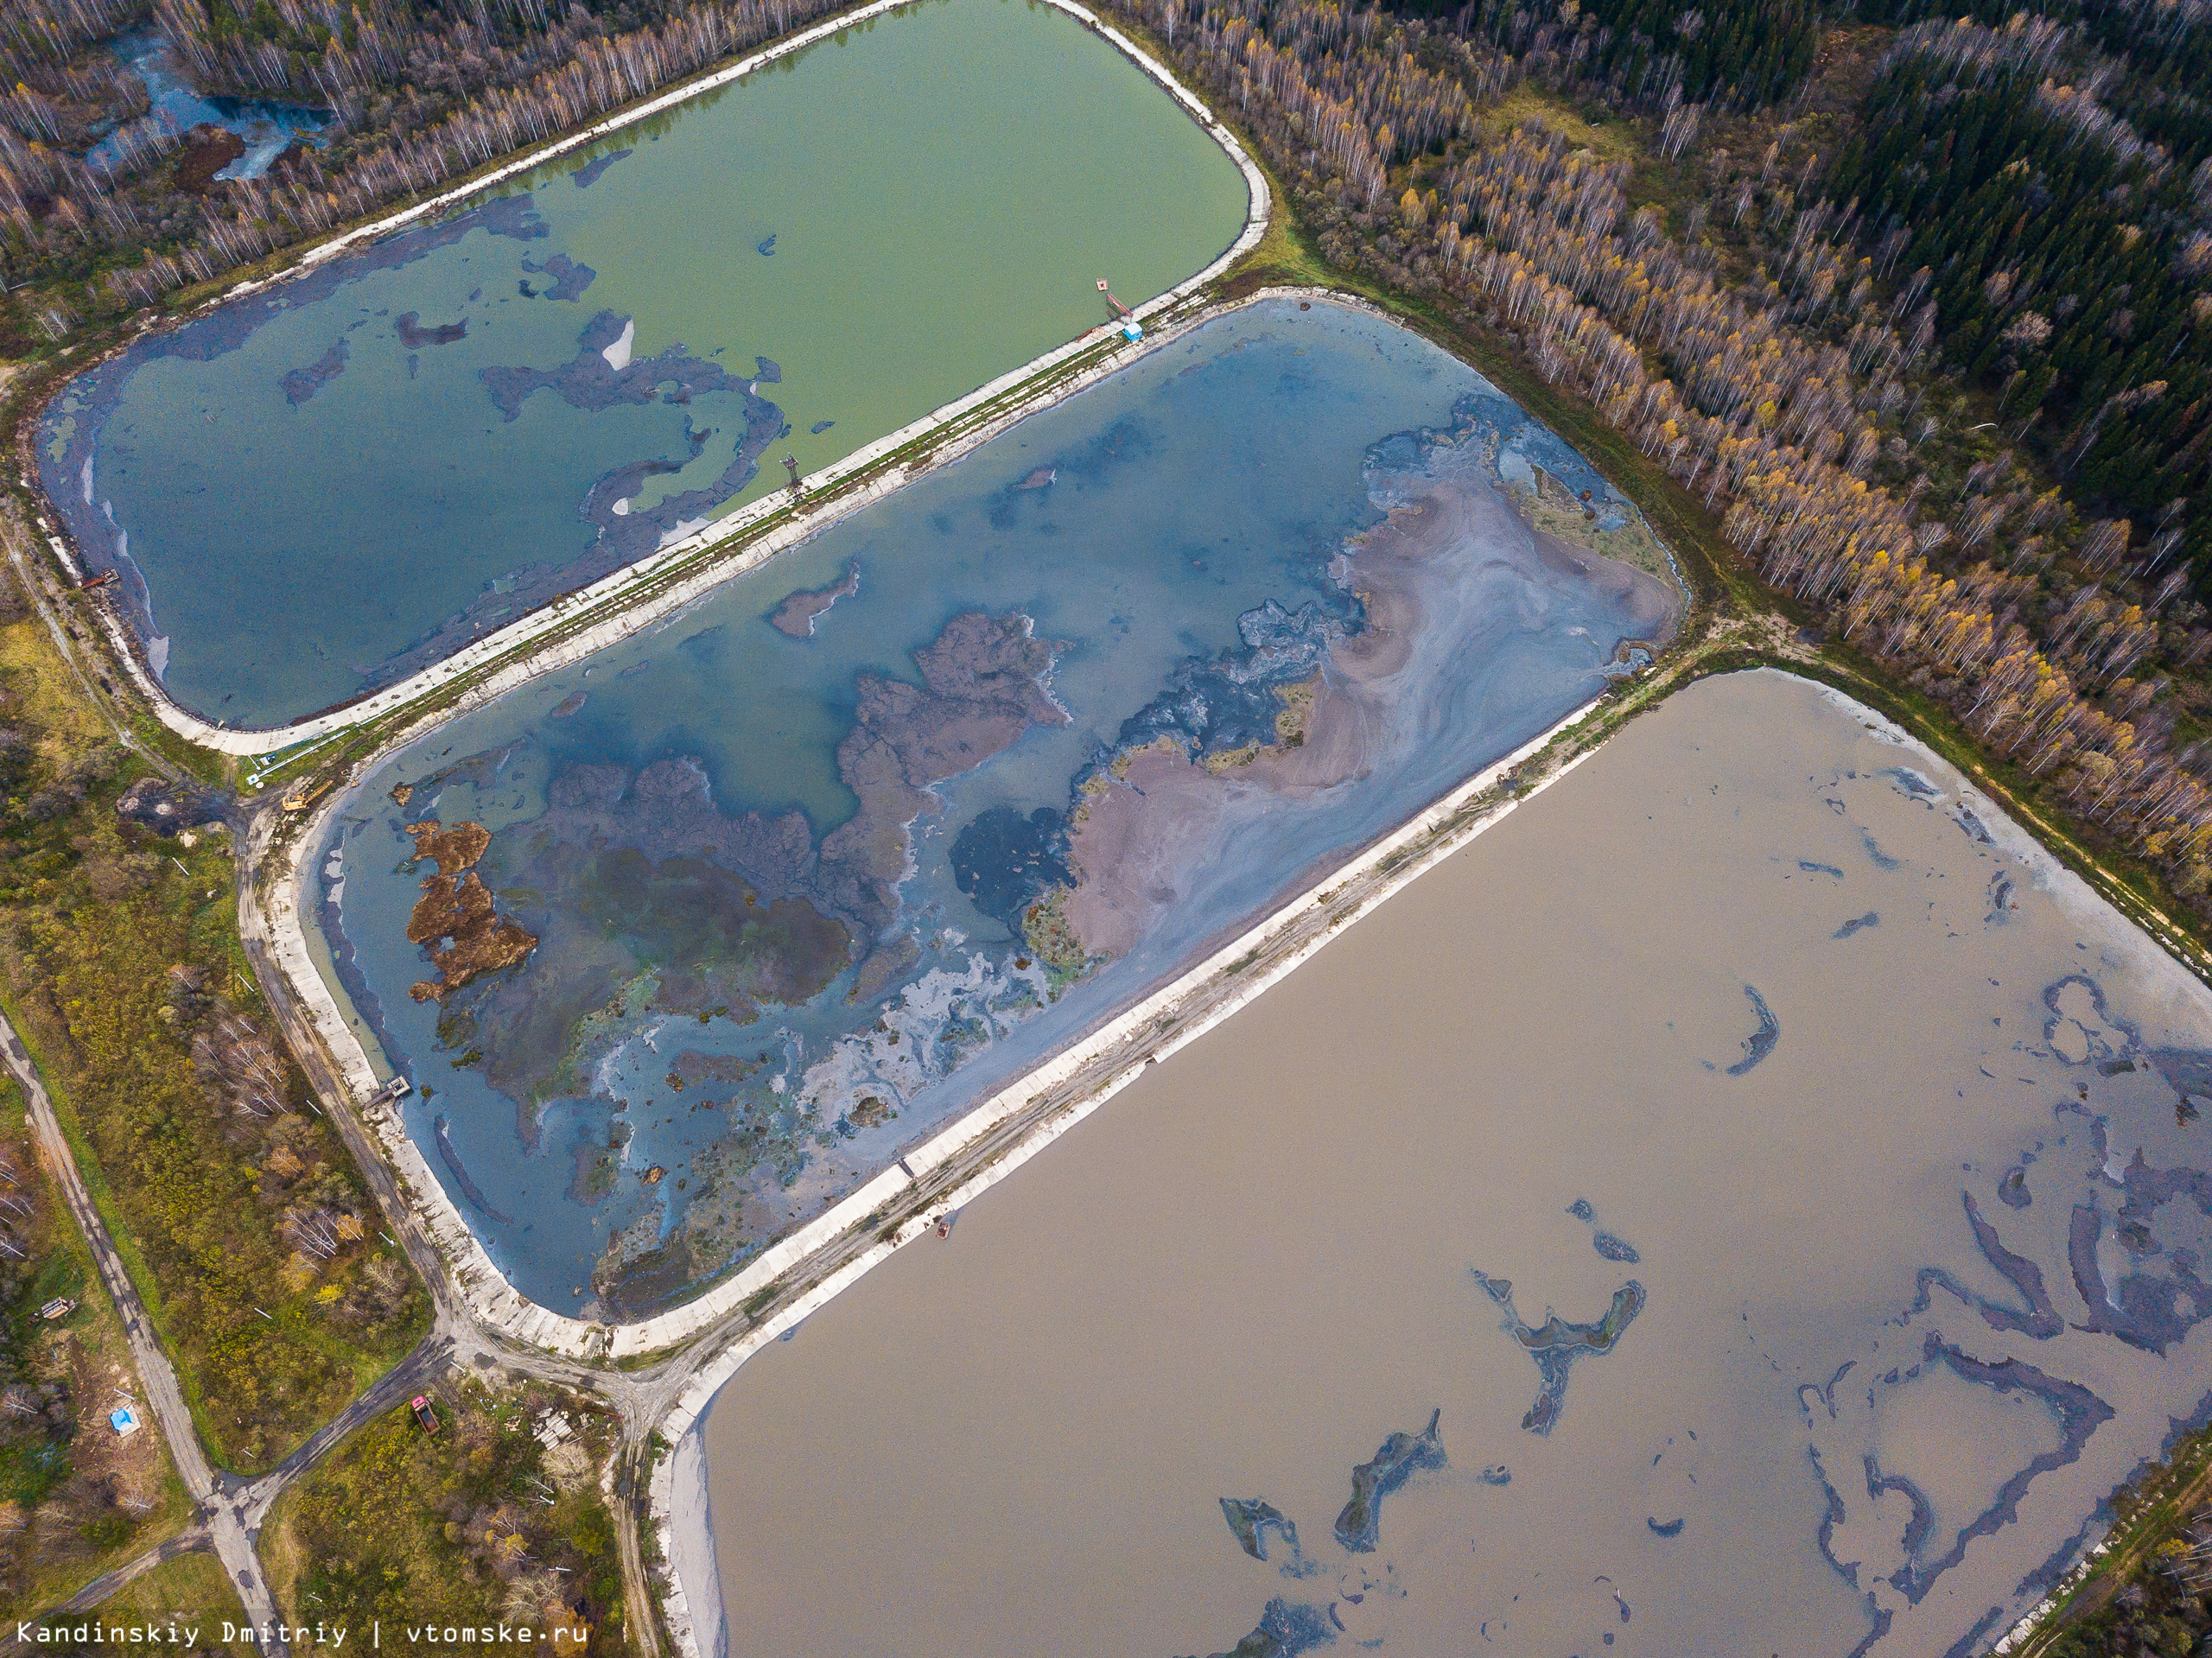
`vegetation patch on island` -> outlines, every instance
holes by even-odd
[[[416,844],[415,861],[429,857],[438,872],[427,877],[405,931],[409,943],[423,945],[438,976],[410,986],[410,994],[416,1001],[442,1000],[480,975],[514,966],[526,957],[538,941],[515,920],[497,914],[495,900],[474,868],[490,844],[491,835],[480,823],[463,823],[448,830],[432,819],[408,826]]]

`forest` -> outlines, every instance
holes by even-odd
[[[2212,7],[2203,0],[1873,0],[1796,7],[1777,1],[1098,0],[1102,11],[1138,31],[1256,147],[1324,276],[1370,287],[1509,357],[1659,469],[1790,613],[1962,731],[2020,797],[2156,873],[2161,899],[2212,921]],[[0,355],[48,355],[143,311],[203,295],[236,268],[424,193],[836,9],[826,0],[15,0],[0,37]],[[19,906],[0,971],[60,1069],[164,1293],[206,1320],[208,1388],[253,1400],[266,1433],[225,1428],[232,1455],[264,1458],[341,1382],[342,1358],[398,1338],[416,1290],[376,1299],[359,1193],[289,1074],[262,1072],[251,988],[170,972],[211,962],[223,917],[190,897],[222,883],[166,871],[162,852],[113,811],[137,762],[92,741],[64,754],[32,736],[0,740],[0,895]],[[223,180],[204,133],[168,131],[113,48],[119,34],[149,29],[203,89],[308,104],[329,122],[257,180]],[[2170,1572],[2078,1651],[2165,1650]],[[336,1343],[276,1355],[256,1306]],[[128,935],[99,931],[103,905],[133,919]]]
[[[1457,32],[1528,60],[1554,83],[1607,97],[1630,108],[1665,110],[1680,102],[1756,110],[1792,92],[1812,67],[1820,35],[1816,10],[1784,0],[1741,0],[1710,8],[1656,0],[1580,0],[1548,13],[1507,0],[1476,0],[1463,8],[1444,0],[1402,0],[1389,10],[1406,17],[1449,18]]]
[[[175,1357],[204,1439],[218,1461],[245,1472],[266,1469],[410,1348],[428,1325],[428,1299],[403,1255],[383,1240],[375,1208],[336,1134],[314,1108],[303,1077],[276,1040],[238,947],[227,829],[213,823],[167,835],[125,814],[168,790],[97,726],[7,575],[0,638],[0,995],[37,1061],[163,1340]]]
[[[2061,1636],[2047,1650],[2047,1658],[2133,1658],[2143,1654],[2156,1658],[2188,1658],[2199,1649],[2199,1642],[2212,1632],[2212,1613],[2202,1597],[2175,1570],[2155,1570],[2144,1572],[2120,1589],[2110,1604]]]
[[[2100,321],[2053,333],[2033,365],[1983,354],[2018,319],[1969,332],[1960,296],[2010,295],[1944,240],[1945,214],[1916,205],[1910,226],[1850,194],[1849,169],[1924,67],[2034,55],[2069,29],[2024,17],[1994,31],[1965,22],[1885,35],[1863,78],[1822,115],[1725,111],[1671,97],[1638,114],[1632,86],[1594,87],[1573,41],[1513,55],[1485,33],[1480,12],[1383,20],[1291,0],[1130,0],[1126,9],[1212,97],[1241,110],[1325,258],[1492,335],[1629,439],[1713,513],[1731,546],[1835,634],[1947,708],[1977,742],[2071,818],[2160,870],[2178,899],[2212,917],[2212,781],[2203,765],[2211,703],[2200,502],[2161,492],[2202,465],[2196,403],[2212,309],[2183,228],[2149,213],[2096,269],[2139,276],[2136,335],[2107,329],[2131,294],[2095,293]],[[2061,147],[2012,155],[2013,183],[2061,155],[2069,180],[2117,180],[2107,164],[2142,167],[2095,111],[2029,111],[2019,130]],[[1929,200],[1971,199],[1971,181],[1993,161],[1975,143]],[[1505,87],[1548,98],[1549,119],[1484,118]],[[2159,448],[2133,444],[2134,416],[2156,403],[2145,429],[2185,435]],[[2008,268],[2014,285],[2042,295],[2050,259]],[[1626,118],[1635,141],[1592,143],[1596,122]],[[1595,48],[1604,29],[1584,14],[1573,38]],[[2188,332],[2157,305],[2183,292]],[[2000,98],[1983,126],[2003,147]]]
[[[1994,395],[1998,416],[2013,441],[2027,440],[2059,480],[2139,525],[2151,574],[2171,562],[2201,562],[2212,541],[2212,162],[2196,168],[2136,132],[2074,79],[2085,68],[2056,29],[1988,29],[1955,24],[1914,29],[1900,38],[1866,102],[1864,130],[1835,160],[1827,185],[1830,199],[1856,202],[1870,232],[1904,235],[1903,269],[1929,269],[1945,350],[1968,383]]]
[[[41,1310],[59,1297],[81,1298],[85,1287],[58,1238],[54,1208],[37,1166],[19,1091],[10,1085],[0,1090],[0,1593],[10,1604],[23,1604],[37,1555],[61,1545],[73,1553],[83,1547],[82,1524],[59,1528],[62,1536],[41,1538],[38,1517],[66,1493],[76,1472],[71,1456],[79,1412],[73,1378],[56,1359]]]

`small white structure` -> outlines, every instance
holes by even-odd
[[[119,1438],[128,1438],[140,1431],[143,1425],[130,1404],[118,1406],[111,1413],[109,1419],[112,1429]]]

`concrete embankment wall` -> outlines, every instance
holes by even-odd
[[[1122,1063],[1089,1092],[1039,1123],[1006,1151],[918,1216],[733,1342],[701,1368],[661,1421],[661,1432],[678,1448],[655,1468],[652,1488],[652,1515],[664,1555],[678,1568],[664,1604],[686,1658],[715,1658],[695,1634],[695,1624],[721,1629],[721,1590],[706,1515],[683,1483],[703,1464],[702,1419],[714,1397],[753,1355],[810,1316],[899,1248],[931,1235],[936,1216],[964,1206],[1019,1168],[1117,1094],[1147,1067],[1218,1026],[1318,952],[1341,927],[1357,920],[1581,764],[1595,748],[1577,756],[1518,797],[1506,799],[1452,834],[1437,834],[1465,807],[1598,709],[1594,700],[1482,772],[1182,975],[963,1117],[905,1159],[918,1176],[937,1169],[1122,1046]],[[1327,911],[1327,924],[1255,972],[1246,962]],[[858,1204],[879,1185],[893,1194],[910,1183],[896,1168],[846,1204]],[[1378,875],[1356,905],[1332,910],[1346,888]],[[1150,1043],[1132,1044],[1132,1039],[1169,1027]],[[871,1198],[852,1218],[870,1213],[881,1198]]]
[[[657,1482],[654,1492],[656,1523],[672,1581],[677,1585],[686,1630],[681,1640],[690,1658],[728,1658],[728,1622],[720,1592],[718,1564],[714,1550],[703,1433],[696,1427],[682,1435],[666,1460],[668,1489],[664,1501]]]
[[[249,855],[261,890],[242,910],[240,924],[268,948],[357,1100],[367,1101],[360,1114],[400,1176],[479,1318],[518,1339],[575,1357],[640,1356],[696,1337],[737,1312],[744,1303],[914,1183],[894,1166],[772,1247],[707,1294],[667,1313],[629,1324],[602,1324],[555,1312],[510,1286],[408,1133],[397,1106],[378,1096],[387,1075],[343,1008],[308,943],[308,885],[336,818],[355,804],[353,791],[334,792],[305,822],[263,818]],[[1155,335],[961,437],[937,458],[942,465],[1215,318],[1274,297],[1373,308],[1319,290],[1264,289],[1245,300],[1201,308],[1164,327]],[[1106,1050],[1087,1041],[1002,1093],[906,1159],[918,1177],[952,1155],[977,1134],[1007,1119]],[[627,614],[563,643],[543,657],[473,690],[453,709],[441,711],[392,738],[379,753],[357,768],[357,780],[374,768],[377,759],[527,680],[588,656],[644,625]],[[703,598],[733,573],[728,566],[692,577],[669,609]],[[809,534],[897,486],[886,479],[807,530]],[[1090,1042],[1119,1040],[1132,1028],[1117,1020]]]
[[[781,492],[760,499],[594,583],[557,600],[385,689],[327,713],[268,730],[233,730],[211,722],[175,703],[145,662],[143,648],[115,605],[99,607],[112,650],[164,725],[195,744],[238,757],[271,755],[387,718],[601,609],[620,613],[550,646],[544,655],[490,674],[442,718],[595,651],[654,621],[899,486],[920,471],[902,467],[762,533],[757,527],[789,505]],[[447,193],[317,246],[289,271],[231,290],[219,303],[229,303],[383,235],[480,195],[499,183],[743,77],[776,60],[913,0],[874,0],[874,3],[821,24]],[[1269,219],[1272,198],[1264,175],[1228,129],[1162,65],[1076,0],[1044,0],[1114,45],[1167,92],[1236,162],[1248,186],[1248,219],[1235,241],[1205,268],[1134,311],[1139,320],[1159,318],[1185,303],[1261,240]],[[809,479],[811,492],[826,495],[932,433],[955,430],[977,410],[1096,347],[1112,331],[1096,328],[847,455]],[[727,543],[729,553],[660,594],[651,591],[682,566]],[[1110,353],[1078,384],[1122,366],[1154,341]],[[56,555],[73,575],[76,562],[43,514],[40,521]],[[944,447],[928,464],[939,466],[969,445]],[[1055,399],[1079,387],[1073,384],[1053,389]]]
[[[390,1103],[374,1098],[382,1078],[308,950],[302,902],[330,825],[349,799],[336,796],[278,848],[256,848],[276,859],[265,901],[250,905],[241,920],[269,945],[358,1099],[372,1100],[362,1114],[401,1178],[474,1312],[488,1325],[530,1344],[582,1359],[639,1356],[705,1335],[733,1318],[749,1299],[842,1238],[914,1185],[1089,1076],[1093,1083],[889,1238],[868,1245],[763,1325],[733,1341],[702,1368],[663,1424],[664,1435],[685,1450],[656,1469],[651,1496],[663,1552],[679,1573],[665,1607],[671,1627],[695,1658],[720,1637],[719,1598],[702,1490],[697,1488],[698,1422],[713,1395],[754,1350],[815,1311],[897,1248],[929,1231],[934,1214],[968,1202],[1033,1156],[1135,1077],[1147,1063],[1211,1029],[1313,953],[1330,935],[1325,926],[1260,973],[1230,971],[1287,931],[1308,925],[1341,888],[1388,872],[1357,906],[1331,916],[1332,925],[1355,918],[1511,806],[1434,846],[1427,839],[1486,788],[1591,712],[1587,705],[1521,749],[1500,760],[1307,892],[1015,1083],[996,1094],[887,1170],[692,1304],[632,1324],[601,1325],[554,1312],[514,1291],[489,1257]],[[1156,337],[958,439],[960,454],[1211,318],[1268,297],[1305,297],[1311,302],[1358,304],[1320,291],[1268,290],[1238,303],[1199,308],[1160,329]],[[608,640],[564,642],[558,655],[567,662],[630,630],[621,620],[607,622]],[[696,597],[727,576],[698,577]],[[499,693],[488,686],[472,695],[467,707]],[[393,743],[421,735],[442,714]]]
[[[700,1421],[715,1394],[753,1353],[817,1310],[897,1249],[930,1233],[937,1215],[974,1200],[1090,1114],[1157,1059],[1210,1031],[1310,957],[1341,926],[1358,918],[1518,806],[1512,799],[1441,839],[1435,833],[1479,796],[1594,711],[1594,702],[1502,759],[1199,963],[958,1120],[824,1214],[778,1243],[703,1298],[648,1321],[601,1326],[556,1313],[524,1297],[505,1281],[433,1172],[393,1107],[378,1098],[362,1114],[403,1180],[472,1310],[486,1324],[530,1344],[582,1359],[639,1356],[710,1332],[750,1300],[925,1178],[1102,1064],[1118,1061],[1086,1092],[1044,1118],[973,1175],[722,1349],[702,1367],[659,1425],[677,1449],[654,1469],[650,1499],[661,1550],[676,1572],[664,1607],[672,1632],[688,1658],[711,1658],[722,1623],[703,1493]],[[267,902],[249,904],[241,922],[271,949],[359,1100],[374,1096],[381,1080],[308,950],[299,899],[334,801],[319,814],[315,829],[292,841]],[[1247,964],[1271,943],[1305,926],[1313,935],[1256,972]],[[1373,880],[1357,905],[1331,909],[1347,886]],[[1522,799],[1573,770],[1580,756]]]
[[[408,1133],[397,1107],[378,1096],[385,1077],[308,944],[308,885],[335,820],[355,803],[352,791],[333,793],[304,823],[264,817],[248,856],[263,891],[243,908],[240,924],[265,944],[362,1108],[361,1115],[402,1178],[478,1317],[518,1339],[575,1357],[640,1356],[692,1338],[731,1315],[753,1295],[912,1183],[894,1166],[776,1244],[707,1295],[665,1314],[630,1324],[604,1325],[552,1312],[510,1286]],[[453,708],[427,715],[357,768],[356,781],[373,769],[379,757],[536,677],[571,664],[715,590],[734,574],[879,499],[915,474],[888,474],[788,537],[747,551],[746,559],[696,574],[660,604],[611,619],[472,690]],[[961,436],[939,453],[933,464],[943,465],[1214,318],[1292,290],[1265,290],[1243,302],[1202,308],[1161,328],[1156,334]],[[920,1172],[927,1150],[907,1159]]]

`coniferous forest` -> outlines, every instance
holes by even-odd
[[[2066,809],[2160,872],[2178,898],[2212,916],[2212,7],[2199,0],[2050,0],[2041,9],[1924,16],[1922,0],[1793,7],[1777,0],[1565,0],[1543,7],[1501,0],[1107,0],[1253,138],[1323,259],[1486,329],[1641,449],[1707,508],[1760,575],[1949,708],[1976,741],[2054,791]],[[423,194],[835,10],[827,0],[17,0],[1,22],[0,353],[49,352],[141,311],[204,295],[236,267]],[[223,181],[204,152],[217,130],[167,131],[112,48],[130,31],[156,31],[202,88],[309,104],[328,116],[322,146],[295,145],[260,180]]]
[[[1779,0],[1562,0],[1540,6],[1505,0],[1105,0],[1253,138],[1322,259],[1490,333],[1673,476],[1760,575],[1949,709],[1974,738],[2212,916],[2212,8],[2201,0],[2063,0],[1931,16],[1923,0],[1791,7]],[[49,353],[150,308],[203,297],[237,267],[423,194],[835,10],[828,0],[16,0],[0,22],[0,354]],[[202,89],[298,102],[326,112],[323,145],[296,144],[259,180],[225,181],[210,160],[218,130],[168,130],[113,48],[130,31],[156,31]]]
[[[1810,635],[1841,643],[1930,706],[2083,842],[2152,872],[2159,898],[2212,923],[2212,0],[1090,0],[1147,42],[1254,147],[1295,223],[1295,275],[1344,279],[1408,306],[1516,366],[1709,518],[1742,580],[1764,581]],[[842,9],[838,0],[3,0],[0,26],[0,359],[49,359],[143,316],[209,297],[241,267],[386,210]],[[166,125],[114,47],[153,30],[202,92],[296,103],[323,113],[323,143],[288,149],[261,179],[222,180],[226,134]],[[2079,1654],[2192,1651],[2212,1615],[2172,1572],[2124,1596],[2057,1649]],[[0,841],[61,857],[29,806]],[[157,1051],[180,1100],[214,1095],[183,1078],[181,1039]],[[378,1330],[404,1323],[403,1285],[362,1315]],[[2212,1517],[2171,1558],[2212,1559]],[[209,1002],[192,1013],[216,1032],[231,1010]],[[24,936],[18,949],[60,951],[73,940]],[[140,962],[142,1001],[168,994]],[[324,1380],[283,1378],[303,1398]]]
[[[1863,129],[1838,156],[1827,183],[1830,197],[1855,202],[1870,231],[1908,232],[1902,261],[1936,273],[1932,290],[1947,354],[1971,384],[1998,394],[2001,421],[2035,445],[2063,483],[2146,527],[2164,562],[2185,543],[2202,556],[2212,469],[2212,229],[2205,219],[2212,169],[2145,138],[2083,86],[2053,76],[2088,67],[2060,32],[1921,25],[1902,38],[1866,101]]]

